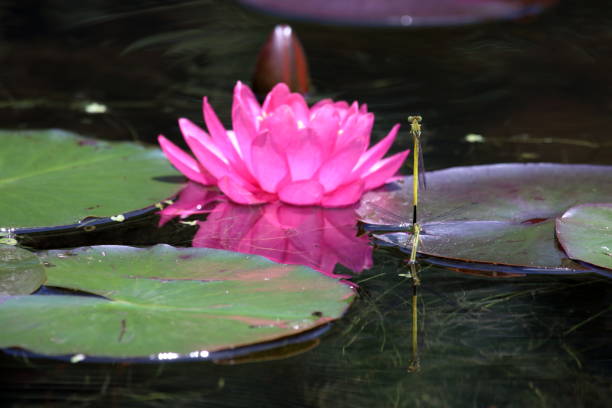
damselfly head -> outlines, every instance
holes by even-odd
[[[412,116],[408,116],[407,120],[410,122],[411,126],[411,133],[412,133],[418,136],[421,132],[421,126],[420,124],[422,120],[422,117],[418,115],[413,115],[415,116],[410,115]]]

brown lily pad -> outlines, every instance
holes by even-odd
[[[571,260],[557,243],[555,236],[555,219],[572,206],[583,202],[603,203],[612,201],[612,166],[545,164],[498,164],[492,165],[454,168],[431,172],[427,176],[428,189],[422,193],[419,208],[419,221],[423,228],[419,253],[427,255],[464,261],[548,269],[563,271],[583,271],[589,268]],[[408,231],[412,210],[412,178],[406,178],[365,195],[358,211],[362,221],[369,224],[369,230],[397,230],[393,233],[376,235],[379,239],[400,247],[409,248],[412,235]]]

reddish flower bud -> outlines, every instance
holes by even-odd
[[[306,58],[301,44],[291,27],[287,25],[277,25],[260,52],[258,58],[256,68],[253,79],[253,87],[256,94],[265,95],[277,84],[283,82],[288,85],[292,91],[304,94],[308,91],[310,82]]]

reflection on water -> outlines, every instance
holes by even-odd
[[[230,250],[243,253],[261,255],[277,262],[309,266],[327,275],[347,279],[351,275],[339,275],[332,273],[338,263],[354,272],[359,272],[372,266],[372,249],[366,236],[357,236],[357,230],[355,206],[343,208],[299,207],[283,204],[279,202],[255,206],[245,206],[232,203],[215,190],[190,182],[181,192],[177,201],[161,211],[161,225],[177,215],[183,218],[196,214],[209,214],[205,221],[197,221],[198,229],[193,239],[192,246]]]
[[[433,267],[421,272],[419,347],[421,370],[410,374],[410,284],[399,276],[397,261],[376,253],[373,268],[356,278],[363,295],[314,350],[285,360],[234,366],[192,363],[150,365],[74,364],[0,356],[0,399],[21,406],[59,405],[98,406],[287,406],[496,407],[607,407],[612,389],[612,337],[611,280],[599,277],[529,277],[499,280],[472,277]],[[377,116],[374,140],[409,114],[422,114],[427,120],[424,132],[426,161],[431,170],[452,166],[514,161],[612,164],[610,133],[612,129],[612,11],[607,0],[563,0],[556,8],[532,21],[446,29],[410,30],[323,27],[305,23],[293,25],[308,55],[312,79],[311,102],[326,97],[365,101]],[[0,78],[0,118],[5,128],[64,128],[107,139],[135,139],[152,144],[159,131],[181,143],[176,117],[200,118],[199,99],[204,95],[226,110],[218,113],[227,125],[234,81],[251,79],[258,50],[275,24],[285,22],[246,11],[233,2],[222,0],[120,2],[116,0],[89,2],[47,0],[44,7],[33,7],[31,2],[1,1],[0,54],[3,63]],[[283,222],[278,213],[253,215],[254,225]],[[85,108],[90,101],[106,106],[106,112],[90,113]],[[398,138],[397,151],[410,142],[405,125]],[[133,230],[121,238],[124,244],[143,241]],[[475,144],[465,139],[466,134],[482,135]],[[329,221],[323,217],[312,224]]]

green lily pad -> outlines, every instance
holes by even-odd
[[[160,150],[155,148],[148,148],[132,143],[113,143],[84,138],[74,134],[57,130],[38,131],[0,131],[1,146],[0,155],[0,227],[13,228],[50,227],[77,223],[88,217],[108,217],[108,222],[119,223],[126,219],[124,213],[152,205],[175,194],[181,187],[175,182],[180,174],[174,170]]]
[[[158,245],[149,249],[117,246],[87,247],[69,251],[49,251],[41,255],[48,265],[48,285],[87,292],[98,296],[65,295],[43,296],[16,296],[0,299],[0,347],[19,347],[38,353],[53,355],[76,354],[90,356],[124,358],[157,356],[161,359],[171,359],[191,352],[202,356],[214,351],[272,340],[300,333],[325,324],[343,314],[354,297],[354,289],[339,281],[325,276],[307,267],[278,264],[261,257],[203,248],[176,248],[165,245]]]
[[[556,220],[556,230],[558,239],[566,253],[572,258],[612,270],[612,203],[606,204],[583,204],[571,208]]]
[[[419,220],[423,228],[419,252],[426,255],[465,261],[549,269],[561,272],[585,270],[584,266],[570,260],[557,243],[555,237],[555,219],[571,207],[582,202],[612,202],[612,166],[545,164],[499,164],[493,165],[454,168],[427,173],[427,188],[420,197]],[[412,214],[412,178],[406,178],[365,195],[358,212],[365,223],[391,225],[392,229],[406,231]],[[377,238],[399,247],[410,248],[411,234],[406,232],[396,232],[391,234],[377,234]],[[370,229],[377,230],[377,226],[369,225]]]
[[[24,249],[10,245],[0,245],[0,296],[13,295],[23,295],[35,292],[46,281],[46,276],[44,268],[38,257],[33,253]]]

